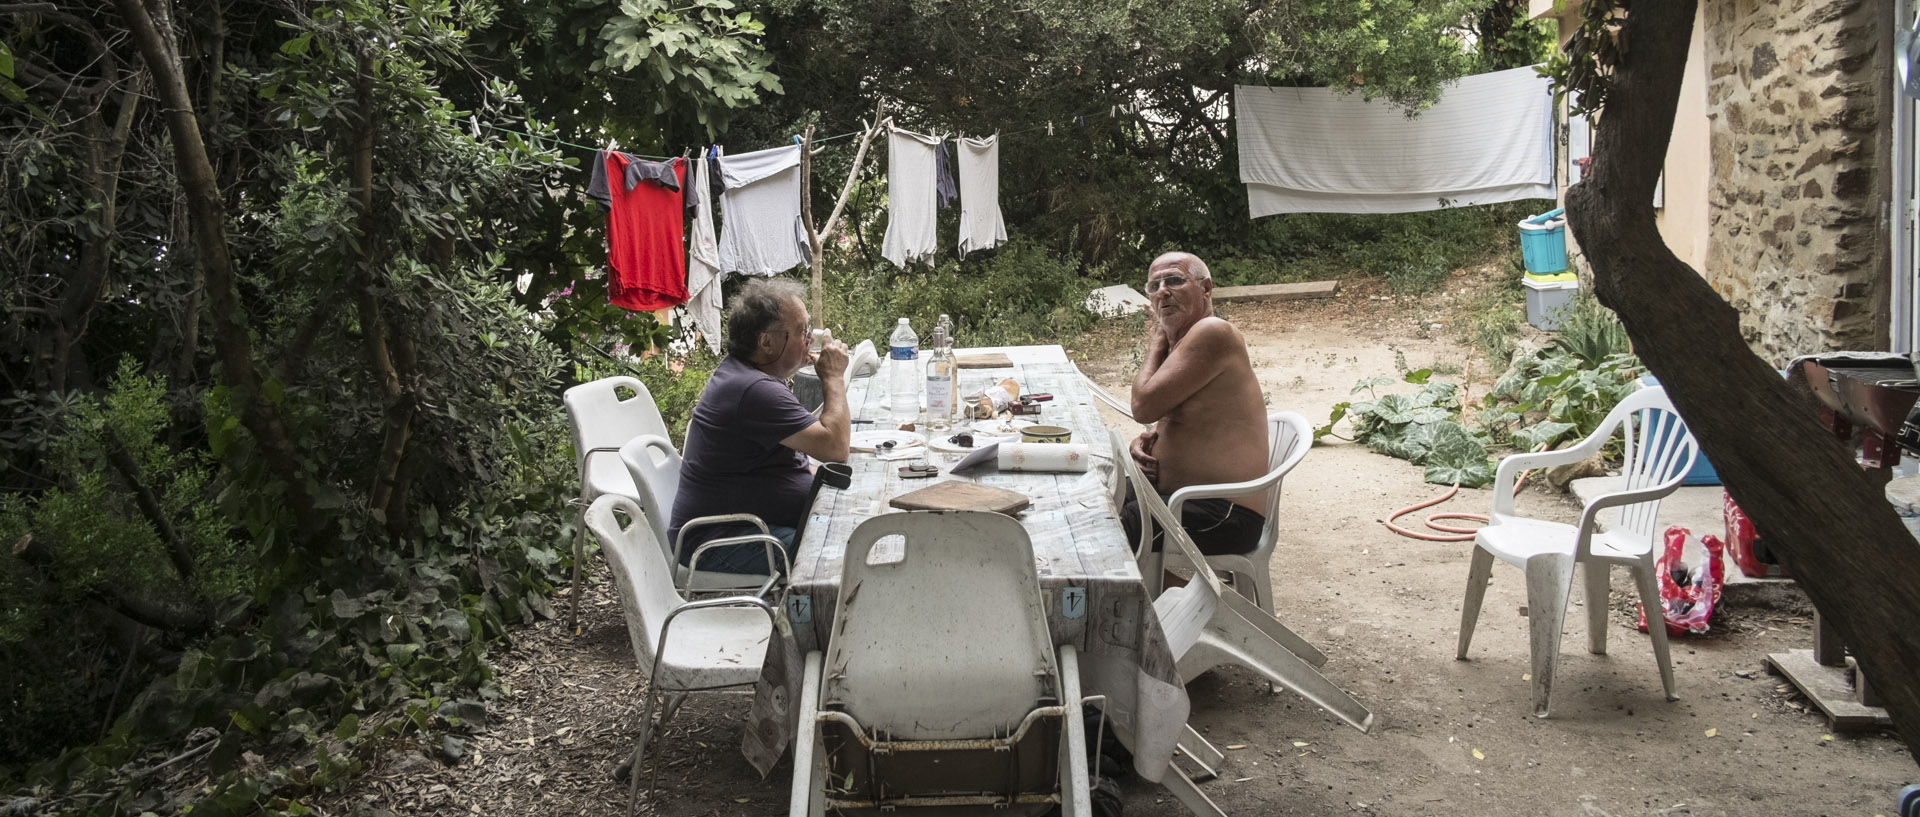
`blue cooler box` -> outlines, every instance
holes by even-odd
[[[1563,209],[1556,209],[1528,218],[1518,223],[1524,266],[1529,273],[1544,275],[1565,272],[1568,267]]]

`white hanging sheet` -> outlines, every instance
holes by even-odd
[[[1407,212],[1555,196],[1553,110],[1549,81],[1527,67],[1466,77],[1445,91],[1442,100],[1412,119],[1402,109],[1383,102],[1368,103],[1357,94],[1338,95],[1330,89],[1235,86],[1235,113],[1241,180],[1247,184],[1251,217],[1291,212],[1385,213]]]

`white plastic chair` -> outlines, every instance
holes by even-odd
[[[757,589],[763,595],[777,580],[778,576],[698,571],[700,557],[715,547],[712,543],[703,544],[695,550],[688,565],[682,565],[679,558],[688,532],[703,527],[718,525],[749,524],[757,527],[763,536],[769,533],[767,525],[756,516],[749,514],[730,514],[699,517],[682,525],[678,539],[668,544],[668,524],[677,493],[682,457],[667,439],[652,435],[642,435],[622,445],[618,453],[637,488],[637,502],[649,521],[656,539],[675,571],[675,585],[684,592]],[[769,564],[776,563],[770,554]]]
[[[1228,663],[1246,667],[1317,705],[1362,732],[1370,731],[1373,713],[1315,669],[1325,663],[1326,656],[1245,597],[1227,589],[1210,569],[1195,569],[1193,579],[1184,586],[1164,589],[1155,599],[1154,608],[1182,678],[1190,680],[1215,667]],[[1147,524],[1161,530],[1164,550],[1197,565],[1203,558],[1170,508],[1152,489],[1130,456],[1124,463]],[[1152,528],[1143,531],[1143,538],[1151,538]]]
[[[634,377],[614,376],[576,386],[565,391],[564,401],[573,425],[577,470],[582,483],[582,499],[589,504],[601,495],[611,493],[637,499],[638,491],[626,469],[613,454],[630,440],[645,435],[669,439],[669,432],[646,385]],[[625,399],[619,397],[618,390],[623,387],[631,390],[635,396]]]
[[[1071,817],[1091,815],[1085,727],[1082,719],[1077,654],[1071,645],[1053,651],[1028,534],[1017,520],[993,513],[921,511],[880,515],[858,525],[849,538],[828,651],[809,655],[803,682],[791,814],[799,815],[877,811],[920,806],[970,807],[1002,813],[1038,814],[1057,804]],[[895,562],[868,563],[877,542],[893,538],[905,554]]]
[[[564,393],[563,402],[572,424],[577,473],[582,490],[577,501],[584,515],[587,507],[601,495],[612,494],[638,499],[638,490],[627,471],[614,455],[621,445],[638,436],[651,435],[667,438],[668,430],[650,392],[642,381],[628,376],[614,376],[574,386]],[[584,524],[574,540],[572,580],[569,595],[569,630],[577,631],[579,597],[585,563]],[[629,389],[634,396],[622,399],[618,393],[621,388]]]
[[[1264,510],[1265,522],[1258,545],[1248,554],[1206,555],[1206,563],[1211,569],[1229,572],[1235,590],[1253,600],[1258,607],[1271,614],[1275,609],[1270,566],[1278,535],[1278,514],[1284,477],[1305,457],[1312,445],[1312,426],[1304,417],[1290,410],[1269,413],[1267,421],[1269,455],[1269,471],[1258,479],[1237,483],[1188,486],[1175,491],[1167,503],[1176,519],[1180,518],[1186,502],[1207,498],[1233,498],[1264,491],[1266,495]],[[1185,565],[1188,559],[1173,550],[1166,550],[1167,566]]]
[[[661,693],[672,695],[661,713],[658,727],[663,729],[689,692],[755,684],[760,676],[765,655],[775,631],[773,607],[760,597],[747,595],[694,601],[683,600],[675,590],[672,574],[643,511],[630,498],[605,493],[586,512],[586,525],[599,539],[620,597],[636,659],[646,671],[646,690],[639,732],[629,767],[631,798],[627,813],[634,814],[646,748],[654,728],[654,708]],[[613,513],[622,512],[630,519],[624,527]],[[769,537],[749,536],[738,539],[755,540]]]
[[[1495,557],[1524,569],[1526,580],[1535,716],[1546,718],[1575,564],[1583,566],[1590,653],[1605,654],[1610,567],[1623,566],[1631,570],[1639,591],[1667,700],[1677,699],[1656,573],[1655,528],[1660,500],[1677,489],[1697,457],[1698,446],[1661,388],[1651,387],[1628,396],[1611,411],[1592,435],[1568,450],[1513,455],[1501,460],[1494,482],[1491,522],[1477,532],[1462,612],[1457,658],[1465,661]],[[1586,505],[1576,526],[1516,516],[1513,499],[1514,477],[1523,470],[1580,462],[1598,453],[1618,431],[1624,435],[1623,490],[1594,498]],[[1618,517],[1605,532],[1596,532],[1596,515],[1608,508],[1618,508]]]

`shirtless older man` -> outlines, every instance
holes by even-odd
[[[1265,403],[1241,333],[1226,321],[1213,315],[1213,283],[1206,265],[1195,255],[1176,251],[1156,258],[1149,266],[1146,289],[1150,305],[1148,346],[1144,363],[1133,384],[1132,408],[1135,421],[1157,425],[1134,440],[1130,452],[1163,497],[1189,485],[1241,482],[1258,478],[1267,471],[1268,447]],[[1255,548],[1265,523],[1262,493],[1235,498],[1190,501],[1183,508],[1181,521],[1201,551],[1211,555],[1248,553]],[[1131,494],[1122,516],[1131,540],[1139,539],[1138,515]]]

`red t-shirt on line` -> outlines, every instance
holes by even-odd
[[[656,182],[642,179],[629,190],[624,183],[628,163],[645,161],[609,150],[605,160],[611,204],[608,217],[609,276],[608,285],[610,303],[634,311],[651,311],[684,303],[688,298],[685,283],[683,200],[681,190],[670,190]],[[686,177],[685,160],[678,157],[667,162],[683,190]]]

